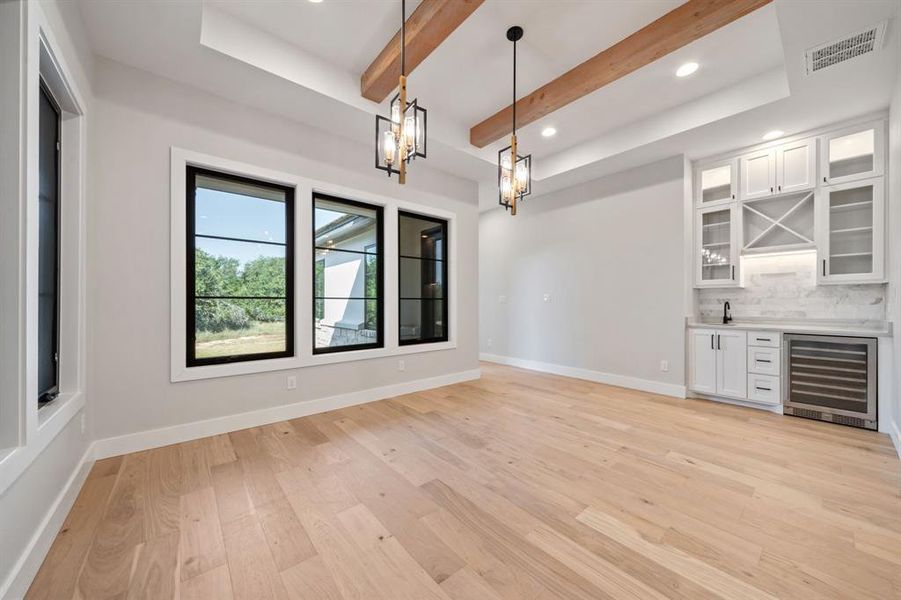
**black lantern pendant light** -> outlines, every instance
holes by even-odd
[[[397,173],[399,184],[405,184],[407,165],[417,157],[426,158],[426,144],[427,110],[418,105],[417,99],[407,103],[405,67],[405,0],[402,0],[401,55],[401,71],[399,79],[398,94],[393,97],[390,104],[390,119],[376,114],[375,164],[376,168],[387,172],[389,178],[392,173]]]
[[[512,215],[516,215],[518,202],[531,193],[531,155],[519,156],[517,149],[516,124],[516,44],[523,36],[523,29],[517,25],[508,29],[506,35],[507,39],[513,42],[513,124],[511,142],[509,146],[499,151],[498,156],[498,170],[499,204],[510,210]]]

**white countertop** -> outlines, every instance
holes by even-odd
[[[727,325],[722,324],[722,319],[688,317],[686,321],[687,328],[727,328],[743,330],[776,331],[789,333],[871,337],[887,337],[892,336],[892,323],[883,321],[803,320],[790,320],[738,318]]]

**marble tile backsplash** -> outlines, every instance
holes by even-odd
[[[699,314],[702,318],[722,315],[724,302],[728,300],[731,306],[733,318],[824,319],[862,320],[883,321],[886,317],[886,285],[816,285],[816,253],[804,253],[755,257],[747,256],[742,258],[744,289],[698,289]]]

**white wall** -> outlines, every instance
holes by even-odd
[[[2,110],[0,114],[4,170],[12,165],[14,170],[0,173],[4,186],[0,192],[0,218],[6,227],[1,236],[4,291],[0,305],[3,363],[15,367],[15,375],[5,370],[0,380],[0,399],[4,404],[11,399],[18,402],[20,410],[11,417],[19,421],[16,435],[4,439],[16,447],[4,449],[0,443],[0,598],[22,598],[69,507],[89,464],[90,422],[84,421],[80,403],[57,401],[36,414],[36,398],[28,392],[30,377],[26,352],[33,330],[27,327],[26,306],[30,312],[34,302],[25,292],[26,274],[33,267],[35,239],[21,239],[21,233],[38,230],[26,223],[28,202],[36,202],[28,179],[36,172],[35,132],[38,65],[38,28],[42,29],[80,96],[87,120],[93,109],[90,82],[92,59],[75,3],[63,1],[24,2],[4,0],[0,3],[0,63]],[[17,165],[6,161],[10,141],[18,150]],[[80,398],[90,397],[87,381],[80,381]],[[67,282],[82,275],[70,268],[62,275]],[[80,358],[68,353],[60,358],[70,366]],[[62,225],[68,237],[76,224],[70,219]],[[6,243],[16,244],[18,251],[6,252]],[[64,326],[84,327],[84,323],[75,324],[67,322]],[[11,113],[9,101],[19,104]],[[73,200],[64,193],[62,203]],[[0,419],[11,415],[1,410]],[[0,427],[5,435],[9,434],[7,427]],[[18,45],[19,51],[7,52]],[[12,298],[16,305],[6,304]]]
[[[664,385],[644,387],[677,394],[684,383],[684,292],[683,236],[684,162],[680,156],[525,201],[514,218],[500,208],[484,213],[480,221],[480,349],[484,354],[574,368],[632,379],[621,382],[640,386],[648,382]],[[660,372],[660,361],[669,361],[669,372]],[[544,302],[544,294],[550,294],[550,302]]]
[[[889,246],[888,262],[889,276],[889,292],[888,319],[894,323],[893,350],[893,367],[892,397],[888,400],[893,403],[892,411],[894,424],[892,435],[896,448],[901,457],[901,75],[897,75],[890,108],[889,129],[889,163],[888,182],[889,228],[887,234]],[[896,40],[895,52],[901,53],[901,36],[895,36]],[[901,14],[901,2],[899,2],[899,14]]]
[[[371,130],[361,132],[359,145],[330,138],[319,131],[281,119],[102,58],[96,63],[96,115],[92,128],[93,189],[89,218],[90,285],[95,291],[88,311],[95,325],[88,340],[97,438],[123,435],[405,382],[478,369],[477,326],[477,194],[475,185],[428,168],[428,162],[416,162],[404,189],[372,167]],[[461,283],[457,296],[459,320],[457,349],[405,355],[406,371],[397,372],[397,359],[390,357],[285,371],[170,384],[169,367],[169,152],[170,145],[456,212],[459,231],[458,276]],[[297,390],[286,391],[285,376],[297,375]],[[300,280],[297,294],[310,294],[309,283]],[[441,196],[426,190],[441,190]]]

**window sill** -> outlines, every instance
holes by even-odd
[[[182,366],[171,373],[170,381],[174,383],[189,381],[225,377],[301,368],[303,365],[298,357],[291,357],[287,358],[270,359],[190,367]]]
[[[448,341],[387,348],[380,348],[361,350],[352,350],[327,354],[309,356],[304,358],[296,357],[184,368],[172,372],[170,380],[174,383],[277,371],[300,369],[308,367],[397,356],[402,356],[427,352],[456,349],[456,342]]]

